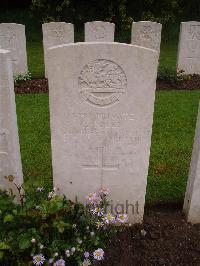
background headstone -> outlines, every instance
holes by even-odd
[[[13,80],[13,75],[11,61],[10,56],[10,52],[5,50],[0,49],[0,103],[0,188],[7,189],[12,188],[14,192],[16,189],[14,185],[6,180],[3,176],[13,175],[15,178],[14,182],[18,185],[21,185],[23,181],[22,169],[20,151],[18,133],[17,120],[16,113],[15,98]]]
[[[86,195],[91,192],[95,192],[102,187],[108,187],[111,191],[111,198],[113,202],[113,212],[118,205],[118,211],[128,211],[131,223],[142,222],[143,216],[148,169],[150,149],[156,80],[158,55],[156,51],[131,45],[115,43],[79,43],[50,48],[48,54],[48,62],[50,105],[51,137],[54,185],[60,187],[61,191],[74,201],[77,195],[79,201],[85,201]]]
[[[153,49],[159,52],[160,52],[161,34],[162,28],[162,24],[154,22],[148,21],[140,21],[138,22],[133,22],[132,27],[132,44],[148,48]]]
[[[69,23],[61,22],[49,22],[51,23],[46,23],[42,25],[43,37],[44,56],[45,68],[45,75],[46,79],[48,77],[46,65],[47,65],[47,52],[48,48],[58,45],[72,43],[74,42],[74,28],[73,24]]]
[[[193,146],[192,158],[191,161],[189,173],[188,182],[186,190],[184,206],[184,211],[187,217],[188,222],[194,223],[200,223],[200,105],[199,108],[196,127],[195,138]]]
[[[177,70],[179,73],[186,74],[200,74],[200,22],[190,21],[192,22],[182,22],[181,25],[179,40],[178,56],[177,63]]]
[[[28,72],[27,65],[27,58],[26,45],[25,26],[20,24],[10,23],[1,23],[0,26],[0,49],[2,49],[9,50],[11,53],[11,57],[14,75],[23,74],[27,73]]]
[[[94,22],[89,22],[85,23],[85,42],[114,42],[115,24],[107,22],[99,21],[92,21]]]

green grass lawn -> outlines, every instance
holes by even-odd
[[[27,43],[28,62],[28,67],[31,74],[32,78],[44,78],[44,64],[43,53],[43,49],[41,41],[30,41],[28,42]]]
[[[156,93],[156,99],[154,119],[152,143],[150,164],[147,193],[147,202],[172,201],[179,201],[183,200],[191,155],[198,104],[200,96],[200,92],[178,91],[162,91]],[[43,186],[52,187],[52,182],[51,160],[50,143],[49,115],[48,104],[48,94],[25,94],[27,95],[16,95],[18,119],[23,168],[26,184],[30,187],[33,183],[39,186]]]

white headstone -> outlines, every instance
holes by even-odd
[[[102,187],[110,188],[113,202],[113,209],[116,210],[117,204],[123,204],[125,212],[129,213],[131,222],[142,222],[143,216],[148,169],[155,95],[157,65],[158,55],[156,51],[126,44],[112,43],[79,43],[72,45],[64,45],[49,49],[48,62],[50,101],[51,141],[52,145],[53,167],[54,185],[60,187],[62,192],[74,201],[76,197],[84,203],[87,193],[95,192]]]
[[[25,26],[20,24],[10,23],[1,23],[0,26],[0,49],[2,49],[9,50],[11,53],[11,57],[14,75],[23,74],[27,73],[28,69],[27,68],[27,60],[26,45]]]
[[[46,23],[42,25],[43,37],[44,56],[45,68],[45,75],[46,79],[48,77],[46,65],[47,65],[47,49],[53,46],[59,45],[63,44],[74,43],[74,28],[73,24],[69,23],[61,22],[49,22],[51,23]]]
[[[141,21],[137,22],[133,22],[132,27],[132,44],[156,50],[156,51],[160,52],[161,34],[162,28],[162,24],[154,22],[148,21]]]
[[[4,178],[4,176],[13,175],[15,178],[14,182],[18,185],[21,185],[23,181],[22,169],[21,162],[19,142],[18,133],[16,111],[15,100],[13,80],[13,75],[10,54],[10,52],[5,50],[0,49],[0,103],[0,189],[7,189],[12,188],[14,192],[16,190],[15,186]]]
[[[188,182],[186,190],[184,206],[184,211],[187,217],[188,222],[190,222],[194,224],[199,223],[200,223],[200,105],[199,108],[196,127],[195,138],[193,146],[192,158],[191,161],[189,173]]]
[[[115,28],[115,24],[107,22],[99,21],[92,21],[94,22],[89,22],[85,23],[85,42],[114,42],[114,36]]]
[[[192,22],[182,22],[181,25],[179,40],[178,56],[177,65],[177,70],[179,73],[186,74],[200,74],[200,22],[190,21]]]

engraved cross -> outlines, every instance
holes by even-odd
[[[105,153],[105,148],[103,147],[99,147],[97,148],[98,154],[98,158],[100,163],[98,164],[88,164],[82,165],[84,169],[89,170],[99,170],[100,172],[101,183],[103,181],[103,177],[104,171],[117,171],[119,168],[119,163],[117,164],[106,164],[104,155]]]

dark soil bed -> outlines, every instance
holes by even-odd
[[[34,80],[22,81],[18,81],[15,85],[15,92],[18,93],[44,93],[48,92],[48,80],[46,79],[32,79]]]
[[[112,240],[109,246],[105,252],[106,256],[104,262],[97,264],[103,266],[151,266],[155,265],[176,266],[189,266],[187,265],[196,266],[200,266],[200,225],[193,225],[186,223],[186,222],[180,208],[173,205],[167,208],[165,207],[160,207],[148,208],[145,213],[144,224],[142,225],[137,225],[129,227],[122,232],[118,234],[116,238]]]
[[[195,74],[191,80],[186,80],[174,82],[159,80],[157,82],[157,90],[195,90],[200,89],[200,76],[196,75]],[[48,80],[46,79],[32,79],[34,80],[24,81],[18,81],[15,85],[15,92],[18,93],[44,93],[48,92]]]
[[[193,75],[191,79],[189,80],[174,81],[174,82],[171,81],[157,80],[157,90],[195,90],[200,89],[200,75]]]

